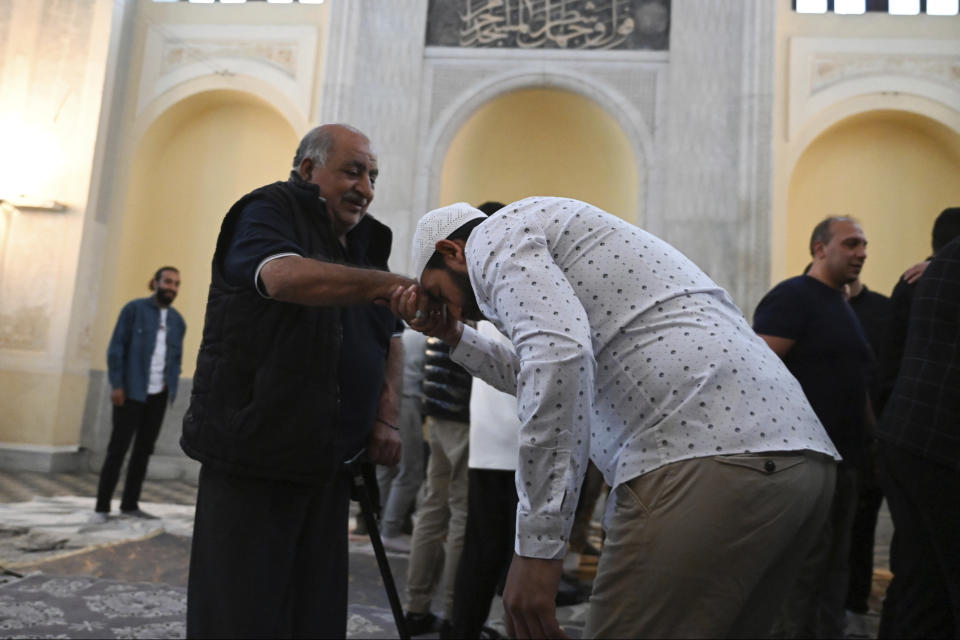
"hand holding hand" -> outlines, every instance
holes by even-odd
[[[432,301],[424,294],[418,285],[413,285],[406,287],[396,287],[391,296],[390,307],[394,314],[402,318],[415,330],[430,336],[439,338],[454,347],[459,341],[462,334],[462,324],[459,320],[448,313],[446,306]]]
[[[511,563],[503,596],[507,630],[512,638],[565,638],[569,637],[560,627],[556,619],[555,599],[562,571],[562,560],[553,560],[523,557],[515,555]]]

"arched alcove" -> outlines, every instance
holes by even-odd
[[[181,269],[182,287],[175,305],[186,318],[188,329],[184,346],[183,377],[192,377],[201,335],[205,303],[210,280],[210,263],[222,218],[232,203],[258,186],[286,178],[299,136],[279,110],[251,94],[221,89],[195,94],[177,103],[158,116],[140,140],[133,157],[122,215],[110,230],[111,255],[104,278],[95,330],[95,353],[104,353],[118,310],[131,298],[149,295],[145,285],[156,268],[167,263]]]
[[[598,104],[581,95],[563,89],[538,87],[519,89],[500,95],[480,106],[459,129],[447,149],[440,178],[439,205],[462,200],[476,204],[486,200],[512,201],[534,195],[551,195],[571,197],[592,203],[633,223],[639,223],[637,212],[643,199],[642,186],[633,147],[618,122]]]
[[[946,207],[960,204],[960,134],[932,119],[904,111],[874,110],[848,117],[827,128],[806,147],[794,165],[789,184],[786,235],[787,276],[800,273],[809,260],[808,240],[814,225],[828,215],[851,215],[861,221],[869,241],[868,258],[861,279],[871,288],[888,295],[903,269],[930,254],[930,237],[933,220]]]

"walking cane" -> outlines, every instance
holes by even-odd
[[[344,467],[349,471],[352,476],[356,495],[360,503],[362,513],[374,551],[383,583],[391,608],[398,633],[398,637],[402,640],[410,640],[406,629],[404,617],[397,590],[383,545],[374,514],[374,510],[368,484],[372,480],[365,477],[365,466],[372,471],[373,465],[365,465],[366,449],[362,450],[344,463]]]

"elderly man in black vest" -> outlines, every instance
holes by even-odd
[[[223,221],[212,264],[212,278],[190,406],[185,418],[181,444],[185,452],[202,463],[188,588],[187,629],[188,637],[344,637],[346,632],[347,532],[350,481],[340,464],[366,447],[373,462],[391,465],[399,461],[400,441],[396,426],[402,360],[401,325],[382,303],[397,285],[414,281],[386,272],[392,237],[390,229],[367,214],[379,169],[367,136],[347,125],[324,125],[311,130],[300,143],[289,179],[256,189],[234,204]]]

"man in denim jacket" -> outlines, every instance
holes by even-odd
[[[129,462],[120,508],[121,514],[144,518],[155,518],[139,508],[138,502],[149,458],[160,430],[167,403],[174,400],[181,368],[182,347],[186,326],[182,317],[171,305],[180,287],[180,273],[175,267],[164,266],[158,270],[149,285],[154,294],[149,297],[132,300],[125,305],[120,314],[107,351],[108,371],[113,407],[113,426],[105,460],[101,472],[93,522],[106,522],[124,458],[133,441],[133,451]]]

